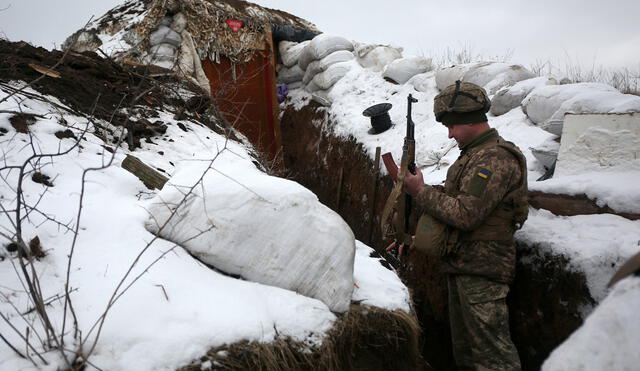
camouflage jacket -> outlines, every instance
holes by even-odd
[[[494,128],[484,133],[462,148],[460,157],[448,170],[444,190],[427,185],[418,195],[416,201],[419,208],[449,226],[449,244],[453,245],[452,252],[444,257],[444,271],[450,273],[481,275],[497,282],[510,283],[515,275],[515,248],[512,235],[516,231],[514,209],[524,210],[526,220],[526,164],[523,156],[514,144],[504,141]],[[516,193],[524,197],[512,197]]]

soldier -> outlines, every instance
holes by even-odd
[[[527,219],[528,207],[526,197],[527,192],[526,161],[519,149],[512,143],[504,140],[488,124],[486,114],[491,104],[483,88],[473,84],[458,81],[435,96],[434,107],[435,118],[449,129],[449,137],[457,141],[462,154],[448,170],[444,189],[424,184],[423,177],[418,168],[415,176],[407,172],[404,182],[404,191],[415,197],[418,207],[423,214],[445,224],[444,230],[444,243],[439,248],[448,283],[450,323],[455,360],[459,369],[492,370],[520,370],[520,359],[510,336],[506,297],[515,274],[515,247],[512,235]]]

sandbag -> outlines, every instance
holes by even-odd
[[[395,60],[402,58],[402,48],[383,45],[372,45],[360,44],[355,47],[354,53],[357,57],[358,63],[363,67],[378,72],[382,71],[388,64]]]
[[[208,162],[186,161],[179,165],[171,179],[147,206],[150,215],[145,225],[149,231],[182,246],[199,259],[225,273],[239,276],[250,281],[280,287],[323,301],[333,312],[344,312],[348,310],[354,286],[353,275],[355,239],[352,231],[340,216],[319,202],[313,193],[295,182],[265,174],[259,170],[247,159],[239,158],[235,151],[227,151],[220,154],[212,169],[205,174],[201,185],[194,187],[192,195],[183,202],[185,191],[195,184],[208,166]]]
[[[166,43],[174,45],[175,47],[179,47],[181,43],[181,39],[180,34],[173,30],[169,26],[161,25],[158,29],[150,34],[149,39],[150,46],[154,46],[162,43]]]
[[[312,94],[312,99],[318,103],[326,107],[332,106],[331,105],[332,101],[329,96],[329,91],[327,90],[318,90],[313,93]]]
[[[210,82],[205,73],[194,43],[192,37],[186,29],[181,32],[181,37],[183,41],[180,48],[179,58],[177,64],[178,70],[182,72],[185,75],[193,78],[197,85],[210,94],[211,92]]]
[[[309,83],[305,84],[304,90],[310,93],[320,90],[320,88],[312,79]]]
[[[291,67],[299,62],[298,60],[302,51],[310,42],[309,40],[299,43],[288,41],[280,41],[279,46],[280,57],[283,65],[287,67]]]
[[[348,61],[354,59],[353,53],[347,50],[341,50],[332,53],[328,55],[320,60],[314,61],[310,63],[307,67],[302,80],[305,84],[312,80],[314,76],[320,73],[325,71],[330,66],[336,63]]]
[[[505,63],[491,62],[483,62],[472,66],[463,74],[462,81],[473,83],[484,88],[489,95],[493,95],[501,88],[512,85],[520,81],[536,77],[537,76],[520,65],[513,65]]]
[[[433,94],[437,94],[436,82],[434,77],[436,73],[435,71],[431,71],[424,73],[413,76],[407,83],[413,85],[416,90],[420,92],[430,92]]]
[[[313,77],[312,81],[318,88],[322,90],[326,90],[330,88],[339,80],[350,71],[353,66],[351,60],[346,62],[336,63],[328,67],[327,70],[316,75]]]
[[[608,85],[600,83],[576,83],[578,84],[556,85],[543,86],[533,89],[529,95],[522,101],[523,110],[532,122],[538,124],[547,120],[554,116],[562,118],[560,115],[555,115],[559,110],[563,103],[579,95],[583,94],[586,96],[601,92],[620,93],[614,88]]]
[[[290,90],[303,88],[304,86],[302,82],[301,81],[298,81],[288,84],[288,89]]]
[[[408,57],[397,59],[388,64],[383,74],[383,77],[391,80],[399,84],[405,84],[412,76],[432,70],[432,59],[418,56],[411,56],[413,57]]]
[[[170,27],[173,30],[178,33],[182,33],[185,29],[187,24],[187,20],[186,16],[182,13],[177,13],[173,18]]]
[[[466,72],[473,64],[463,64],[444,68],[437,71],[435,76],[436,80],[436,85],[439,91],[443,90],[447,87],[454,84],[456,80],[461,80]]]
[[[171,57],[171,58],[175,57],[177,49],[173,44],[162,43],[157,45],[152,46],[149,50],[149,54],[152,58],[159,59],[163,57]]]
[[[280,83],[287,83],[287,84],[302,80],[305,72],[296,64],[291,67],[285,67],[280,70],[277,75],[277,81]]]
[[[304,70],[306,70],[308,65],[315,60],[319,60],[336,51],[343,50],[353,51],[353,44],[348,40],[342,37],[324,34],[320,34],[312,39],[309,44],[305,46],[300,55],[298,62],[299,66]]]
[[[506,87],[498,91],[491,100],[491,114],[496,116],[501,115],[521,105],[524,98],[535,88],[548,85],[557,85],[558,83],[556,79],[552,77],[544,76],[525,80],[518,82],[510,87]]]

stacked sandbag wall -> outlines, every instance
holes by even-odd
[[[520,107],[532,123],[553,134],[561,137],[565,113],[617,113],[640,112],[640,97],[628,94],[623,94],[613,87],[602,83],[572,83],[567,79],[559,79],[552,76],[537,76],[520,65],[494,62],[479,62],[448,67],[437,71],[435,75],[436,87],[441,90],[459,80],[473,83],[483,87],[490,96],[492,105],[490,113],[495,116],[502,115]],[[551,169],[555,160],[559,146],[559,138],[532,151],[545,168]]]
[[[149,48],[144,59],[145,63],[154,64],[169,69],[173,69],[177,62],[178,53],[182,42],[182,38],[180,34],[184,29],[186,25],[186,18],[179,13],[175,16],[165,16],[162,20],[157,30],[153,31],[149,36]]]
[[[329,91],[337,81],[344,77],[349,70],[354,66],[353,61],[355,57],[352,53],[354,49],[353,43],[343,37],[323,34],[320,34],[310,41],[302,51],[297,65],[304,71],[303,82],[305,90],[310,93],[315,101],[326,106],[330,105]]]

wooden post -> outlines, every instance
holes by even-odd
[[[370,219],[369,223],[368,244],[370,245],[372,241],[373,232],[373,228],[375,220],[375,213],[376,203],[378,184],[379,179],[380,167],[381,147],[377,146],[375,154],[375,161],[374,178],[371,200]]]
[[[164,185],[169,179],[144,163],[136,157],[128,155],[123,161],[121,167],[130,172],[143,182],[147,188],[161,190]]]
[[[339,173],[338,186],[337,190],[336,205],[336,212],[339,212],[341,199],[341,193],[343,182],[343,180],[344,166],[341,166]]]

